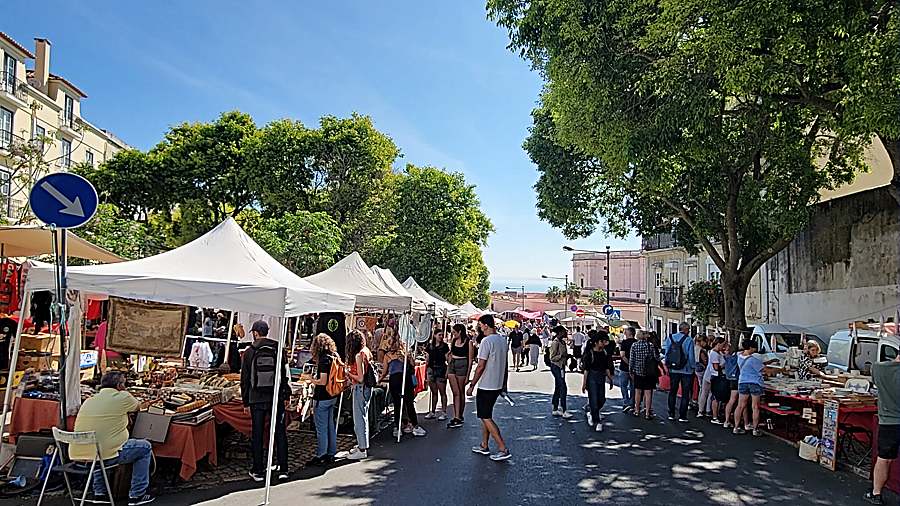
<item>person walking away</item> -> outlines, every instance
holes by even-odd
[[[449,357],[448,379],[453,395],[454,415],[447,428],[458,428],[463,426],[466,399],[465,391],[471,371],[471,367],[475,359],[475,351],[474,346],[464,325],[457,323],[451,329],[451,343]]]
[[[603,432],[603,425],[600,412],[606,402],[605,383],[607,378],[611,389],[614,384],[614,378],[612,357],[608,355],[606,349],[609,339],[608,333],[595,333],[588,341],[588,347],[583,356],[582,362],[583,376],[582,393],[586,392],[588,396],[590,409],[587,415],[587,423],[594,428],[596,432]]]
[[[553,330],[553,338],[549,345],[548,350],[551,373],[554,379],[554,390],[552,398],[552,415],[570,419],[572,416],[567,410],[567,386],[565,376],[565,370],[568,359],[568,352],[566,340],[567,336],[567,331],[564,326],[558,325]]]
[[[739,376],[738,355],[729,342],[725,349],[725,363],[724,367],[725,373],[725,380],[728,385],[728,397],[725,407],[725,420],[723,427],[727,429],[734,429],[737,423],[734,417],[739,397],[738,391],[739,383]]]
[[[636,341],[636,333],[634,327],[625,327],[624,332],[624,337],[619,344],[619,348],[620,352],[619,356],[620,360],[619,367],[616,373],[618,385],[622,393],[622,406],[624,413],[634,409],[634,397],[635,393],[634,385],[632,381],[629,366],[629,359],[631,347]]]
[[[647,420],[652,420],[652,400],[653,392],[656,388],[659,376],[659,353],[657,347],[649,340],[650,336],[646,331],[638,331],[636,341],[631,347],[629,355],[629,369],[635,390],[634,403],[634,416],[640,416],[642,401],[644,408],[644,415]]]
[[[665,359],[665,366],[668,371],[670,379],[670,389],[668,395],[669,420],[674,421],[677,417],[678,422],[687,422],[688,409],[693,393],[693,384],[696,361],[694,343],[690,335],[690,325],[683,321],[679,326],[679,332],[672,335],[667,338],[664,345]],[[679,409],[676,413],[676,403],[680,385],[682,394]]]
[[[275,454],[278,464],[278,479],[283,480],[288,478],[288,446],[285,419],[285,404],[291,395],[288,383],[289,374],[282,374],[282,381],[276,393],[275,382],[277,363],[277,352],[278,342],[268,338],[269,326],[264,320],[258,320],[251,325],[251,335],[254,340],[244,353],[241,368],[241,395],[245,412],[249,412],[251,419],[251,442],[252,464],[250,476],[255,482],[265,481],[264,448],[264,441],[267,425],[266,420],[270,417],[273,401],[277,405],[275,425]]]
[[[532,367],[532,372],[537,371],[542,347],[542,343],[537,332],[530,332],[525,343],[529,350],[529,356],[530,364]]]
[[[348,373],[351,383],[354,431],[357,438],[357,446],[351,450],[346,457],[350,460],[361,460],[368,457],[369,441],[370,436],[368,412],[373,388],[375,384],[375,376],[372,364],[373,356],[367,345],[367,337],[358,330],[352,330],[347,337],[347,349],[346,356],[349,363]]]
[[[509,342],[513,358],[513,362],[516,372],[518,372],[522,361],[522,352],[524,340],[524,334],[518,329],[514,329],[509,335]]]
[[[569,371],[574,372],[580,365],[581,359],[584,349],[585,344],[587,339],[585,335],[580,329],[575,331],[572,337],[572,356],[569,362]]]
[[[703,385],[703,381],[709,360],[708,357],[709,344],[706,336],[701,334],[695,338],[694,350],[696,359],[695,370],[695,380],[698,387],[698,397],[697,401],[692,403],[692,407],[696,409],[698,418],[705,418],[708,414],[707,406],[699,399]],[[690,396],[693,398],[693,391]]]
[[[724,339],[718,338],[713,342],[708,355],[708,363],[703,375],[699,400],[700,409],[710,416],[712,423],[722,423],[718,418],[719,412],[719,407],[718,402],[713,394],[713,380],[719,378],[720,373],[724,373],[724,357],[722,353],[724,345]]]
[[[878,453],[873,472],[873,486],[872,491],[866,493],[865,500],[872,504],[884,504],[882,497],[882,490],[889,477],[890,468],[893,462],[897,457],[900,446],[900,354],[894,360],[878,362],[872,365],[872,376],[878,391]]]
[[[435,331],[426,351],[428,359],[427,366],[427,376],[429,384],[430,398],[430,411],[424,418],[431,419],[436,418],[440,421],[445,421],[447,417],[447,383],[449,347],[444,340],[444,333],[440,330]],[[436,410],[439,398],[440,398],[442,410],[438,414]]]
[[[733,431],[734,434],[743,434],[752,429],[753,436],[758,436],[762,434],[759,424],[760,412],[759,405],[761,397],[764,391],[764,375],[765,365],[761,357],[757,352],[757,345],[754,339],[745,339],[742,344],[742,352],[738,358],[738,365],[740,370],[738,390],[739,396],[738,405],[735,417],[736,425],[743,419],[744,423],[744,428],[736,426]],[[752,412],[752,426],[751,422],[751,410]]]
[[[476,397],[476,406],[477,416],[483,423],[482,440],[479,446],[472,447],[473,452],[490,456],[492,461],[503,461],[510,458],[511,454],[502,436],[499,428],[493,419],[493,410],[497,400],[503,390],[507,373],[507,344],[506,339],[496,333],[493,315],[482,315],[479,319],[479,327],[484,336],[479,346],[478,353],[478,365],[467,391],[467,395],[472,395],[474,388],[478,384],[478,391]],[[497,446],[497,452],[490,454],[489,439],[493,438]]]
[[[306,464],[309,466],[327,465],[334,462],[337,452],[335,410],[340,394],[334,395],[328,391],[326,386],[332,373],[332,368],[334,364],[342,365],[336,349],[336,344],[328,334],[320,333],[315,337],[311,346],[312,359],[317,365],[317,371],[313,384],[315,385],[313,399],[316,403],[314,413],[314,421],[317,439],[317,455]]]
[[[126,376],[118,371],[110,370],[102,376],[98,393],[84,402],[76,417],[74,428],[75,432],[95,432],[105,466],[133,463],[128,505],[133,506],[151,503],[156,499],[148,493],[152,452],[150,442],[144,439],[131,439],[128,432],[129,414],[146,407],[125,390]],[[93,495],[92,502],[110,502],[102,470],[99,464],[93,474]],[[94,445],[72,444],[68,453],[71,459],[92,460],[98,450]]]
[[[385,334],[388,341],[382,362],[382,373],[378,382],[381,383],[386,378],[388,379],[389,389],[394,409],[394,426],[392,434],[396,439],[401,419],[405,419],[406,423],[402,429],[403,433],[411,433],[418,438],[424,436],[428,433],[419,425],[415,405],[415,394],[412,380],[415,368],[395,332],[391,335]],[[404,361],[407,361],[406,376],[404,379]]]

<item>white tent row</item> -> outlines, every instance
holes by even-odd
[[[246,234],[233,219],[229,218],[206,234],[183,246],[156,256],[120,263],[69,268],[67,275],[68,288],[83,292],[201,307],[217,307],[229,310],[287,317],[323,312],[337,312],[352,313],[357,303],[354,296],[322,288],[302,279],[271,257]],[[33,266],[26,282],[26,291],[54,288],[56,280],[54,267],[45,264]],[[267,470],[265,503],[268,504],[273,452],[269,452]],[[12,363],[16,362],[21,336],[21,326],[14,347]],[[268,448],[274,448],[274,427],[272,422]],[[283,370],[279,367],[276,373],[276,384],[280,383]],[[279,346],[277,361],[282,362],[283,346]],[[276,416],[277,403],[273,403],[272,419]],[[287,335],[286,329],[282,329],[282,335]]]
[[[368,266],[357,252],[354,252],[324,271],[304,278],[308,282],[326,289],[356,296],[356,309],[370,309],[407,311],[411,309],[413,298],[408,292],[402,293],[398,292],[384,282],[382,278]]]
[[[473,304],[469,301],[460,306],[459,309],[460,312],[463,317],[470,317],[483,314],[484,310],[479,309]]]
[[[407,280],[403,282],[403,287],[416,299],[420,301],[429,309],[434,308],[437,313],[442,316],[451,312],[457,309],[457,307],[441,299],[435,297],[419,285],[414,278],[410,276]]]
[[[423,312],[426,310],[424,301],[418,299],[411,294],[396,277],[393,272],[386,268],[382,268],[378,266],[371,267],[373,273],[378,276],[387,287],[394,292],[405,296],[409,296],[412,300],[412,311]]]

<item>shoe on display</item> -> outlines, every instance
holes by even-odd
[[[560,416],[565,419],[569,419],[573,417],[573,416],[570,412],[566,411],[562,411]]]
[[[506,451],[498,452],[490,455],[490,459],[493,461],[502,461],[507,460],[511,458],[511,454],[507,449]]]
[[[145,494],[138,498],[129,498],[128,505],[131,506],[139,506],[151,503],[155,501],[155,497],[149,494]]]
[[[347,457],[348,460],[362,460],[368,458],[367,450],[354,449],[354,451],[351,451]]]
[[[490,451],[489,449],[479,445],[472,447],[472,452],[483,455],[490,455]]]
[[[427,435],[427,434],[426,430],[419,426],[418,426],[414,428],[413,428],[411,432],[415,437],[423,437]]]

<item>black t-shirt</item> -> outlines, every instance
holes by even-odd
[[[329,375],[331,369],[333,360],[330,355],[325,355],[320,357],[317,366],[318,367],[317,372],[318,375],[324,374]],[[316,385],[314,391],[313,400],[328,400],[333,398],[336,396],[331,396],[327,391],[325,385]]]
[[[428,353],[428,366],[434,369],[443,369],[447,367],[446,362],[446,357],[450,350],[448,344],[444,342],[437,346],[430,346],[427,351]]]
[[[512,349],[513,348],[519,348],[523,345],[524,337],[522,333],[518,331],[513,331],[509,336]]]
[[[529,331],[528,336],[528,337],[525,344],[532,345],[540,345],[542,344],[540,338],[537,334],[530,332]]]
[[[621,351],[623,352],[626,357],[630,355],[631,348],[636,340],[635,338],[625,338],[620,344]],[[624,372],[629,372],[629,367],[624,360],[620,362],[620,370]]]
[[[588,349],[585,353],[583,357],[584,366],[586,370],[604,373],[609,370],[613,367],[610,354],[609,356],[606,351],[595,351],[592,349]]]
[[[612,363],[613,358],[619,356],[618,348],[614,342],[610,341],[604,349],[607,355],[608,360]]]

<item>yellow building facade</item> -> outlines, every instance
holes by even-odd
[[[4,33],[0,32],[0,156],[0,216],[12,223],[27,221],[27,198],[33,181],[49,172],[64,171],[83,163],[96,166],[129,146],[109,132],[92,124],[82,116],[82,101],[87,98],[87,94],[65,78],[51,72],[51,44],[49,40],[36,37],[33,52]],[[35,158],[40,158],[42,163],[35,162]]]

